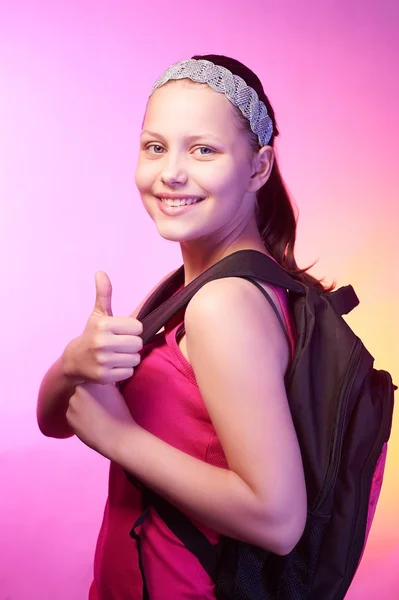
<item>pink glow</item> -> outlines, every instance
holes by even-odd
[[[159,238],[134,189],[133,174],[144,107],[151,85],[166,66],[195,53],[225,53],[245,62],[260,76],[277,114],[281,136],[278,147],[283,174],[300,209],[298,259],[303,266],[321,257],[313,272],[342,284],[352,282],[362,302],[349,321],[376,357],[377,365],[391,371],[399,382],[399,353],[398,200],[399,80],[397,74],[399,6],[393,1],[314,2],[238,0],[202,1],[201,11],[182,0],[149,3],[92,1],[6,0],[0,3],[0,292],[2,319],[0,424],[1,456],[0,537],[2,544],[0,567],[0,600],[78,600],[86,598],[92,571],[93,551],[106,494],[107,463],[75,440],[57,441],[42,438],[35,422],[36,397],[42,375],[70,339],[81,332],[94,302],[94,273],[101,268],[109,273],[115,292],[114,314],[129,314],[145,294],[165,273],[180,265],[179,248]],[[397,472],[399,456],[399,425],[396,419],[388,454],[386,476],[368,546],[347,600],[395,600],[399,586],[399,494]]]

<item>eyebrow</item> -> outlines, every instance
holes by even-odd
[[[212,138],[216,140],[220,143],[223,143],[221,139],[214,135],[210,133],[205,133],[201,134],[196,134],[188,136],[185,137],[186,140],[191,143],[196,140],[198,140],[211,137]],[[147,130],[143,130],[141,133],[141,136],[146,135],[148,135],[152,137],[165,140],[164,136],[158,133]]]

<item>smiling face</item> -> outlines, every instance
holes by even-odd
[[[196,240],[208,241],[217,244],[228,238],[232,238],[255,220],[256,192],[262,184],[254,175],[254,153],[251,149],[246,135],[238,126],[234,106],[223,94],[215,92],[206,84],[197,84],[184,80],[170,82],[156,90],[149,100],[141,134],[139,155],[135,180],[145,208],[156,224],[160,235],[166,239],[184,244]],[[167,205],[181,203],[181,198],[192,202],[180,207]]]

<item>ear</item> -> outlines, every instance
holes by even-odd
[[[266,183],[270,176],[274,162],[274,149],[270,146],[263,146],[252,159],[253,171],[249,183],[248,192],[256,192]]]

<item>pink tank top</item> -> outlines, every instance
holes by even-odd
[[[168,322],[164,330],[142,349],[142,359],[133,377],[125,382],[122,391],[133,417],[137,423],[164,441],[200,460],[222,468],[227,468],[226,459],[199,391],[193,370],[179,349],[176,337],[184,322],[184,310]],[[90,589],[89,600],[138,600],[142,598],[142,580],[136,543],[129,535],[133,525],[142,512],[140,493],[127,479],[122,469],[115,463],[110,464],[108,497],[95,555],[94,580]],[[179,599],[202,600],[215,599],[213,583],[198,561],[170,531],[154,510],[150,509],[148,517],[143,523],[140,531],[142,563],[150,600],[175,600]],[[288,314],[286,294],[282,289],[274,288],[281,306],[293,349],[294,342],[292,324]],[[194,523],[213,543],[218,543],[219,533]]]

